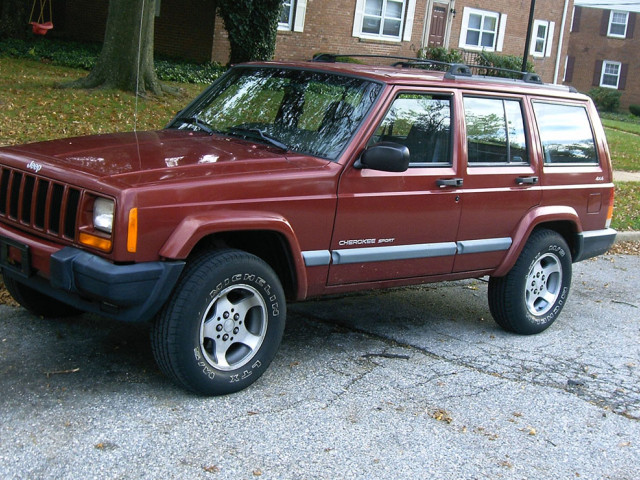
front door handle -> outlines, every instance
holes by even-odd
[[[451,179],[440,179],[436,181],[436,185],[440,187],[441,188],[443,188],[447,186],[457,187],[461,187],[463,184],[463,179],[461,178],[453,178]]]
[[[518,185],[522,185],[527,184],[533,185],[538,183],[539,179],[537,176],[532,176],[530,177],[518,177],[516,178],[516,182]]]

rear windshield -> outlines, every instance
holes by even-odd
[[[380,84],[364,79],[319,72],[280,68],[250,67],[234,68],[196,101],[190,110],[181,114],[181,118],[197,118],[199,124],[204,124],[215,133],[246,138],[252,141],[274,140],[292,151],[308,154],[332,160],[336,160],[356,131],[378,96],[382,88]],[[174,121],[171,127],[197,129],[196,121],[186,122]]]
[[[598,164],[594,138],[587,112],[583,106],[537,102],[533,102],[534,109],[543,149],[545,164]]]

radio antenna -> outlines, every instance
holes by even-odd
[[[138,44],[137,65],[135,97],[134,122],[134,132],[137,132],[138,101],[139,92],[140,70],[141,48],[142,33],[144,16],[145,0],[142,0],[141,7]]]

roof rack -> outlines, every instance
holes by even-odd
[[[496,67],[480,65],[470,65],[458,63],[451,63],[433,60],[398,56],[392,56],[373,54],[330,54],[324,53],[315,55],[312,60],[314,62],[320,62],[333,63],[337,62],[339,58],[378,58],[390,60],[400,60],[390,65],[394,67],[411,68],[423,68],[432,66],[439,67],[438,70],[444,70],[443,67],[447,67],[445,71],[445,78],[450,79],[473,76],[473,69],[484,70],[485,74],[480,76],[495,78],[499,76],[495,75],[490,75],[489,71],[509,74],[513,77],[498,77],[508,80],[509,78],[533,84],[544,84],[540,76],[531,72],[524,72]]]

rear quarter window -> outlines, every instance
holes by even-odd
[[[543,102],[534,102],[533,106],[543,150],[545,165],[587,164],[597,164],[598,160],[592,128],[586,108],[579,105],[558,104]]]

